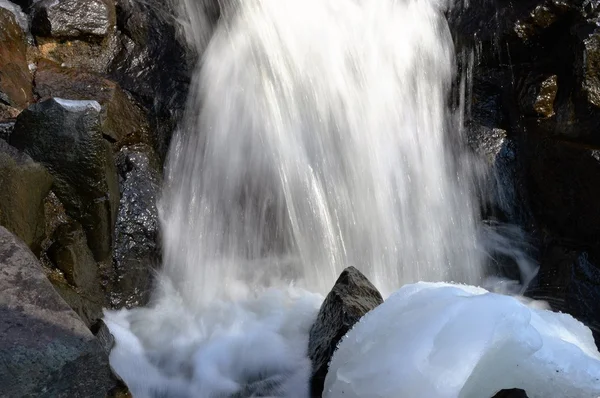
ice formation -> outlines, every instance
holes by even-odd
[[[481,288],[441,283],[418,283],[404,286],[383,304],[368,314],[345,336],[333,357],[325,384],[325,398],[387,398],[410,397],[445,398],[474,398],[491,397],[501,389],[519,388],[525,390],[530,398],[600,398],[600,355],[589,329],[569,315],[551,312],[512,297],[491,293]]]

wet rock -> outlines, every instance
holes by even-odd
[[[103,37],[109,34],[115,24],[116,16],[114,0],[39,0],[34,3],[32,14],[32,31],[36,36],[51,37],[65,39]]]
[[[35,76],[35,92],[40,98],[55,97],[76,100],[94,100],[99,102],[102,107],[103,125],[103,132],[110,140],[115,142],[117,149],[124,145],[149,141],[148,134],[149,127],[145,112],[130,99],[117,83],[111,81],[96,73],[67,68],[47,60],[41,60],[38,64]]]
[[[537,74],[531,74],[529,78],[524,81],[520,96],[520,107],[523,114],[527,117],[549,118],[555,115],[554,105],[558,91],[557,75],[546,76]]]
[[[21,238],[34,252],[39,254],[44,236],[44,199],[49,193],[52,183],[52,177],[44,167],[16,149],[10,146],[4,141],[0,139],[0,191],[0,224]]]
[[[0,120],[15,117],[18,112],[26,107],[33,101],[32,86],[32,77],[30,73],[26,56],[27,54],[27,45],[24,33],[17,21],[14,14],[6,8],[0,7]]]
[[[308,353],[312,362],[311,397],[320,397],[322,393],[329,363],[341,339],[365,314],[383,302],[382,296],[366,277],[354,267],[349,267],[343,271],[323,303],[317,318],[310,331]]]
[[[173,12],[169,3],[153,0],[143,2],[128,0],[119,0],[117,4],[118,26],[120,32],[121,50],[115,57],[109,69],[109,75],[149,110],[153,145],[161,159],[165,158],[173,131],[184,110],[192,72],[195,65],[196,55],[187,46],[183,37],[179,34],[172,18]]]
[[[100,42],[92,42],[80,40],[57,40],[53,38],[44,38],[40,37],[36,38],[37,44],[38,57],[50,60],[68,68],[74,68],[98,73],[102,74],[106,72],[115,56],[120,50],[120,44],[118,36],[113,33]]]
[[[94,397],[103,398],[115,385],[108,363],[108,358],[99,343],[85,325],[61,298],[46,278],[38,261],[25,245],[4,228],[0,227],[0,359],[4,371],[0,372],[0,383],[3,395],[10,397],[41,396],[64,397]]]
[[[0,122],[0,140],[8,141],[11,133],[12,133],[14,126],[14,122],[10,121],[6,121],[8,122]]]
[[[116,308],[143,305],[148,301],[152,280],[153,269],[160,263],[159,238],[159,223],[156,203],[160,191],[161,177],[159,161],[151,148],[145,145],[138,145],[123,148],[116,157],[119,174],[121,197],[115,233],[115,244],[113,256],[113,261],[115,273],[115,285],[111,289],[111,305]]]
[[[50,99],[33,105],[20,114],[9,142],[47,167],[55,178],[54,191],[65,207],[67,214],[83,225],[89,245],[97,262],[110,257],[119,198],[118,179],[110,145],[103,137],[100,105],[94,101],[69,101],[57,99]]]
[[[586,95],[588,101],[595,106],[600,107],[600,33],[594,33],[583,41],[584,49],[582,68],[583,78],[583,90]]]

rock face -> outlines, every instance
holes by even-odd
[[[10,230],[25,242],[34,252],[39,254],[41,247],[41,243],[44,238],[44,198],[48,195],[52,182],[52,177],[43,166],[35,162],[28,156],[11,147],[5,141],[0,140],[0,193],[0,224]]]
[[[54,192],[63,203],[68,214],[83,225],[89,245],[97,262],[110,257],[119,197],[117,175],[110,144],[103,138],[101,115],[101,108],[97,102],[76,102],[54,99],[50,99],[33,105],[20,114],[9,142],[47,167],[55,178]]]
[[[383,302],[382,296],[366,277],[354,267],[350,267],[343,271],[323,303],[316,320],[310,331],[308,353],[312,362],[311,397],[321,397],[329,363],[341,339],[365,314]]]
[[[570,312],[594,328],[593,320],[600,316],[596,305],[600,288],[598,253],[600,253],[600,213],[593,198],[598,197],[600,134],[600,56],[600,3],[594,1],[524,0],[488,0],[472,3],[466,8],[456,7],[448,14],[460,54],[467,54],[477,49],[472,73],[473,85],[470,106],[470,123],[487,127],[487,140],[493,140],[497,131],[503,130],[515,153],[513,183],[505,182],[520,198],[515,206],[530,217],[507,214],[507,221],[521,224],[537,243],[540,265],[539,285],[532,286],[529,295],[549,300],[554,309]],[[584,266],[576,260],[583,253],[589,253],[590,260]],[[469,64],[463,57],[462,65]],[[563,251],[571,254],[564,258]]]
[[[137,145],[130,147],[125,147],[117,155],[117,163],[120,181],[121,198],[116,227],[113,261],[115,273],[115,286],[111,291],[111,305],[116,308],[142,305],[147,302],[152,284],[152,275],[154,267],[160,263],[160,253],[158,245],[159,233],[159,223],[156,203],[160,190],[161,176],[159,163],[151,148],[146,145]]]
[[[3,119],[16,117],[17,113],[26,107],[33,101],[32,88],[32,77],[28,65],[26,56],[27,52],[27,43],[23,30],[19,25],[13,13],[7,9],[0,7],[0,121]]]
[[[120,40],[120,48],[109,68],[109,75],[149,110],[153,146],[161,159],[165,158],[172,132],[184,109],[192,72],[195,65],[195,58],[190,49],[186,46],[184,38],[179,35],[176,27],[168,16],[174,14],[170,2],[151,0],[142,2],[130,0],[117,1],[118,27],[121,33]]]
[[[25,245],[5,229],[0,226],[0,361],[4,370],[0,374],[0,382],[3,394],[8,397],[43,396],[64,397],[94,397],[103,398],[116,384],[108,365],[108,358],[99,343],[85,325],[61,298],[46,278],[37,260]]]
[[[41,0],[34,3],[32,27],[33,33],[39,36],[49,36],[57,38],[75,38],[98,37],[102,38],[108,34],[115,23],[116,18],[115,5],[113,0],[88,0],[84,1],[76,0]]]
[[[8,141],[11,133],[12,133],[14,126],[14,122],[0,122],[0,140]]]

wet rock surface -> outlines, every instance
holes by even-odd
[[[7,230],[0,226],[0,362],[6,371],[0,372],[0,383],[3,395],[14,397],[36,396],[71,397],[103,397],[116,385],[108,364],[108,357],[90,331],[53,288],[44,273],[38,261],[28,248]]]
[[[32,86],[32,77],[30,73],[26,56],[27,54],[27,44],[25,35],[14,14],[6,8],[0,7],[0,122],[3,119],[16,117],[19,111],[25,108],[33,101]]]
[[[35,2],[32,11],[32,32],[39,36],[49,36],[57,38],[84,38],[103,37],[107,35],[115,24],[116,16],[114,0],[40,0]]]
[[[101,108],[97,102],[73,102],[51,99],[33,105],[20,114],[9,142],[47,167],[55,178],[54,191],[65,207],[68,214],[83,225],[91,249],[97,262],[110,257],[119,198],[117,173],[110,144],[104,140],[100,116]]]
[[[153,145],[161,160],[165,158],[172,133],[184,110],[192,72],[195,65],[195,56],[186,44],[184,38],[178,33],[172,16],[174,11],[168,2],[162,2],[154,0],[143,2],[128,0],[119,0],[117,4],[118,28],[122,34],[120,38],[120,51],[115,56],[109,68],[109,75],[149,110]]]
[[[4,140],[4,141],[8,142],[11,133],[12,133],[14,126],[14,122],[10,121],[11,122],[0,122],[0,140]]]
[[[44,236],[44,199],[49,193],[52,183],[52,178],[49,172],[40,164],[33,161],[30,157],[7,144],[4,140],[0,140],[0,188],[0,224],[22,239],[34,252],[39,254]]]
[[[115,243],[113,255],[113,261],[115,276],[115,285],[111,290],[111,305],[116,308],[143,305],[148,301],[152,280],[153,271],[160,263],[159,238],[159,228],[158,211],[156,206],[161,184],[160,164],[151,147],[143,144],[124,148],[115,156],[119,173],[121,197],[115,233]]]
[[[308,354],[312,362],[311,397],[320,397],[322,393],[329,363],[339,343],[345,334],[368,312],[383,302],[382,296],[366,277],[354,267],[349,267],[343,271],[323,303],[316,320],[310,330]]]

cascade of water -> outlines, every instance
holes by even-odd
[[[209,23],[203,3],[195,0],[178,0],[182,26],[191,44],[204,56],[193,81],[186,117],[171,146],[161,210],[164,262],[151,307],[107,314],[106,321],[118,344],[111,354],[111,364],[137,396],[217,397],[234,395],[259,378],[282,380],[280,397],[307,397],[310,364],[306,356],[307,337],[321,298],[288,285],[323,294],[328,291],[343,268],[352,265],[364,272],[385,296],[405,283],[421,280],[481,284],[484,252],[478,242],[478,206],[473,187],[471,158],[464,155],[461,143],[461,118],[452,116],[448,103],[454,71],[454,47],[444,14],[445,0],[232,0],[220,4],[220,20],[211,39],[201,25]]]
[[[452,280],[478,284],[480,275],[476,238],[475,200],[469,190],[470,177],[466,168],[456,168],[452,140],[457,140],[446,103],[454,66],[452,40],[438,0],[373,1],[337,0],[233,1],[222,8],[221,22],[208,47],[195,82],[187,120],[172,149],[168,169],[168,186],[162,201],[165,244],[164,272],[190,300],[208,301],[225,291],[225,286],[253,286],[291,279],[312,290],[326,293],[343,267],[353,265],[359,268],[387,293],[407,282],[422,280]],[[203,35],[189,31],[197,46],[204,46]],[[195,1],[182,0],[192,11]]]

